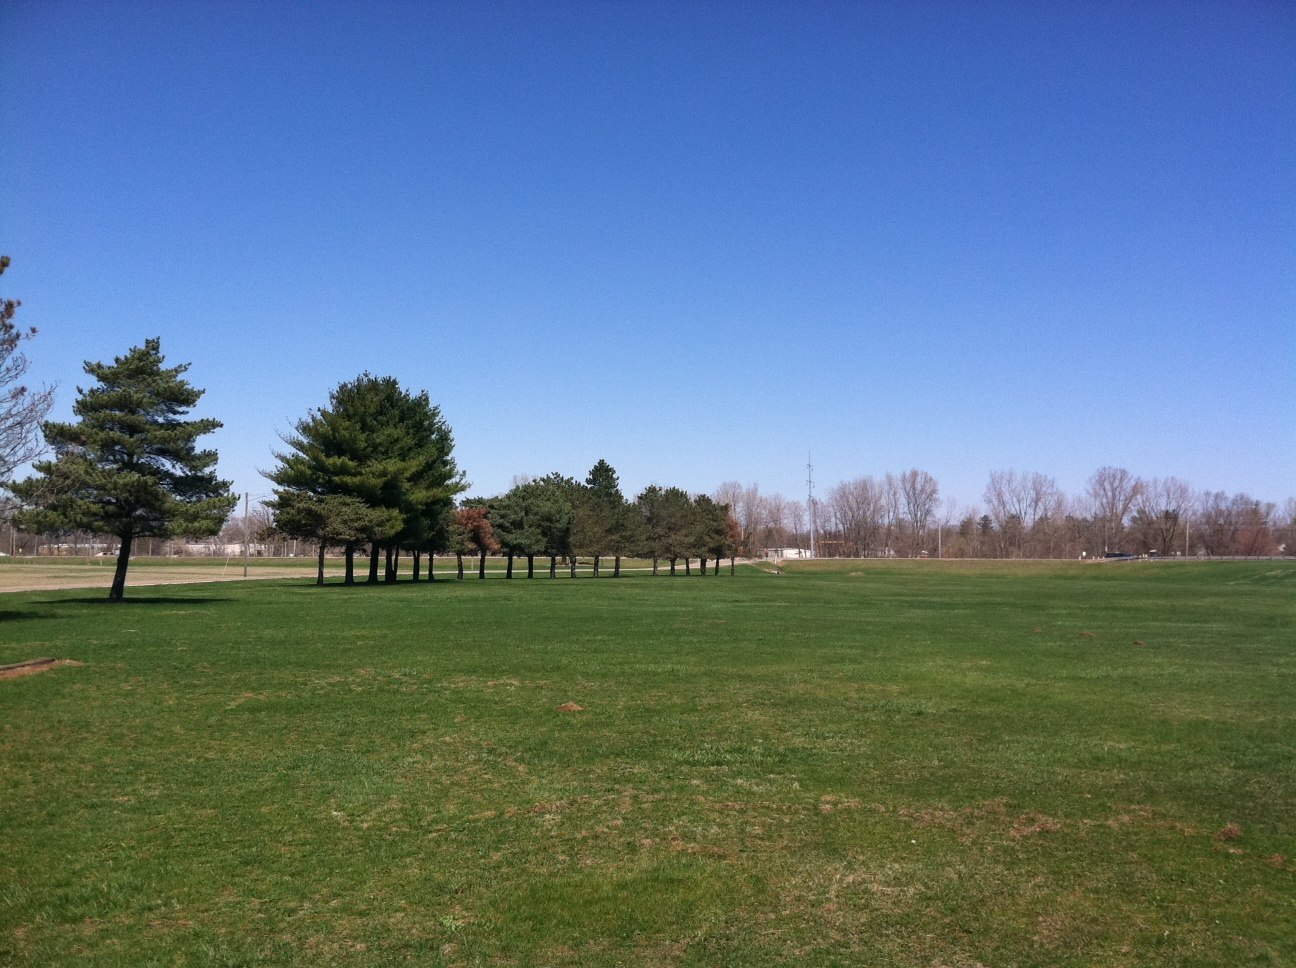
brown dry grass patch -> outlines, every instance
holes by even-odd
[[[12,679],[44,672],[62,666],[80,666],[84,664],[75,660],[46,658],[40,658],[0,667],[0,680]]]

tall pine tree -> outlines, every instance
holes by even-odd
[[[27,506],[17,519],[20,527],[45,534],[79,530],[115,535],[121,542],[109,601],[122,601],[133,541],[141,537],[203,536],[216,534],[238,501],[227,482],[215,477],[216,451],[196,449],[198,439],[222,426],[214,419],[183,420],[204,393],[182,378],[190,364],[165,367],[159,339],[150,339],[109,364],[85,362],[84,369],[99,385],[81,390],[73,409],[76,423],[46,422],[41,428],[55,458],[32,465],[37,475],[11,485],[11,490]]]

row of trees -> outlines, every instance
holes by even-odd
[[[410,394],[391,378],[366,374],[333,390],[327,404],[296,423],[268,476],[276,488],[269,505],[274,533],[312,541],[318,550],[318,582],[323,584],[325,552],[332,547],[342,548],[345,558],[344,582],[355,583],[354,557],[362,547],[368,550],[370,582],[396,580],[402,553],[412,556],[414,580],[420,580],[422,557],[445,553],[455,554],[460,578],[466,556],[478,558],[478,575],[484,575],[486,556],[499,552],[507,558],[506,575],[512,578],[515,558],[526,559],[528,577],[534,577],[536,557],[548,557],[551,577],[563,559],[574,572],[577,557],[592,557],[596,576],[603,556],[614,558],[614,575],[619,575],[622,557],[642,555],[669,562],[673,574],[680,559],[691,573],[691,559],[714,560],[735,554],[726,508],[706,496],[694,497],[677,488],[648,487],[633,503],[625,501],[613,467],[601,460],[582,483],[557,473],[519,481],[502,496],[455,501],[466,487],[453,458],[452,434],[426,393]]]
[[[622,558],[629,556],[652,559],[654,576],[664,560],[673,576],[682,560],[686,574],[692,574],[692,563],[695,558],[703,575],[711,561],[717,573],[721,559],[738,554],[738,532],[726,506],[705,495],[691,495],[677,487],[648,486],[631,502],[623,497],[615,470],[604,459],[596,463],[582,483],[554,472],[542,478],[518,480],[508,492],[495,498],[467,500],[456,515],[450,533],[449,549],[457,556],[458,575],[462,578],[464,556],[477,556],[479,577],[483,575],[486,555],[498,552],[506,557],[506,577],[512,577],[515,558],[526,559],[528,577],[533,577],[536,557],[548,557],[550,577],[555,575],[559,559],[566,561],[574,577],[577,558],[590,558],[594,577],[598,577],[602,558],[613,558],[613,577],[620,577]]]
[[[1009,470],[992,472],[978,507],[963,509],[940,502],[937,482],[923,471],[858,478],[834,486],[814,505],[814,544],[820,556],[865,557],[915,556],[1023,558],[1092,557],[1114,552],[1201,555],[1268,555],[1296,551],[1296,498],[1281,507],[1241,494],[1196,490],[1176,477],[1141,479],[1122,467],[1102,467],[1090,477],[1081,496],[1068,497],[1047,474]],[[715,492],[718,499],[731,500],[742,527],[744,548],[754,555],[767,548],[808,547],[811,539],[807,505],[730,482]]]

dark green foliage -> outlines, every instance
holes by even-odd
[[[182,419],[204,394],[182,378],[189,364],[164,368],[159,339],[151,339],[108,364],[87,362],[83,368],[99,385],[81,390],[72,411],[80,419],[72,423],[46,422],[42,429],[56,457],[33,465],[37,476],[12,485],[13,492],[28,508],[17,517],[19,527],[35,532],[54,533],[78,530],[116,535],[121,542],[117,568],[109,598],[121,600],[132,542],[139,537],[205,536],[217,533],[238,499],[229,493],[230,483],[215,477],[216,451],[197,449],[197,439],[222,425],[215,419]]]
[[[509,558],[508,574],[511,578],[512,558],[520,556],[528,559],[528,577],[534,577],[534,556],[543,555],[554,557],[570,554],[574,491],[577,485],[570,479],[552,473],[547,477],[518,484],[503,496],[490,502],[490,522],[500,547]]]
[[[572,543],[575,554],[594,557],[594,573],[597,578],[599,557],[610,554],[618,559],[633,552],[632,530],[630,509],[621,491],[616,472],[606,460],[599,460],[590,471],[583,487],[578,489],[573,521]]]
[[[396,379],[365,374],[332,390],[329,404],[296,423],[293,433],[284,439],[290,450],[276,454],[279,464],[267,477],[274,482],[277,501],[290,494],[350,497],[382,513],[383,533],[371,534],[375,554],[371,562],[371,578],[375,578],[378,547],[426,547],[441,551],[446,545],[455,496],[466,487],[452,457],[453,439],[449,428],[425,391],[415,395],[401,388]],[[352,558],[348,541],[348,574]]]
[[[399,512],[386,508],[373,508],[357,498],[343,495],[318,495],[303,491],[284,491],[266,505],[273,511],[276,530],[286,535],[316,542],[318,549],[317,584],[324,584],[324,559],[327,548],[339,546],[352,550],[359,544],[374,541],[398,529],[401,522]],[[350,583],[354,577],[348,570],[346,581]]]
[[[658,559],[664,558],[670,561],[672,575],[678,560],[694,554],[696,535],[694,508],[692,500],[686,492],[676,487],[663,488],[657,485],[649,485],[636,500],[641,525],[640,538],[640,553],[653,559],[656,574]]]
[[[707,495],[698,495],[693,499],[692,532],[693,554],[704,559],[710,558],[717,560],[735,553],[729,534],[729,510],[727,505],[717,503]]]

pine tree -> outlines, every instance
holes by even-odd
[[[27,508],[18,517],[19,527],[44,533],[84,530],[117,536],[120,546],[109,601],[122,601],[133,540],[140,537],[203,536],[217,534],[238,500],[227,482],[215,477],[216,451],[197,449],[197,439],[221,427],[216,419],[183,420],[204,393],[182,378],[190,364],[164,368],[159,339],[150,339],[109,364],[87,362],[83,367],[100,385],[81,390],[73,410],[79,421],[72,423],[45,422],[42,429],[55,459],[34,463],[35,475],[10,487]]]
[[[600,557],[605,554],[616,555],[618,575],[620,558],[625,552],[628,523],[628,507],[620,489],[616,472],[607,461],[600,459],[591,469],[583,487],[578,488],[574,517],[572,542],[576,553],[593,557],[593,577],[599,577]]]
[[[276,484],[276,500],[293,493],[353,497],[373,509],[386,511],[387,531],[373,536],[369,580],[375,583],[382,550],[443,544],[447,517],[464,485],[451,454],[454,445],[450,430],[426,392],[414,395],[402,389],[394,378],[365,374],[332,390],[328,407],[313,411],[294,426],[294,433],[284,438],[290,450],[276,455],[280,465],[266,476]],[[347,543],[347,574],[352,575],[354,544]],[[394,566],[388,566],[387,578],[394,578]]]

